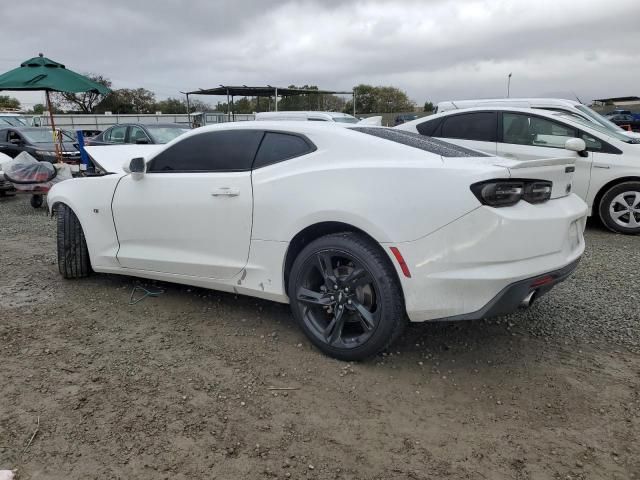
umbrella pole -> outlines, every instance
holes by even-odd
[[[49,112],[51,125],[53,133],[53,137],[57,162],[60,163],[62,162],[61,154],[61,150],[59,147],[59,135],[56,139],[56,130],[55,123],[52,110],[52,105],[50,100],[49,91],[45,89],[47,108]]]

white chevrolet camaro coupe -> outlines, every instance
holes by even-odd
[[[328,355],[347,360],[362,359],[382,351],[401,333],[407,318],[412,321],[478,319],[508,313],[550,289],[573,271],[584,250],[585,202],[570,192],[574,166],[571,157],[520,163],[409,133],[380,127],[337,127],[305,122],[260,122],[232,123],[198,128],[163,146],[89,147],[90,155],[106,174],[63,181],[52,188],[47,201],[57,216],[58,268],[65,278],[84,277],[93,271],[136,276],[244,294],[290,304],[294,318],[312,343]]]
[[[576,159],[576,169],[572,190],[587,202],[589,209],[589,215],[598,216],[606,227],[615,232],[626,234],[640,234],[640,140],[585,120],[581,117],[565,112],[488,105],[480,107],[448,111],[406,123],[395,128],[405,131],[419,133],[462,146],[505,157],[523,161],[569,155]]]

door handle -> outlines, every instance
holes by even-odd
[[[220,196],[232,197],[239,196],[240,192],[240,190],[236,188],[224,187],[220,187],[210,194],[214,197],[222,197]]]

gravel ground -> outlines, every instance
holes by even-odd
[[[149,478],[186,479],[202,478],[433,479],[617,479],[640,478],[640,317],[635,300],[640,238],[612,235],[594,222],[586,229],[587,251],[575,274],[526,311],[490,321],[412,325],[392,350],[368,362],[353,364],[328,359],[313,349],[293,324],[287,306],[195,288],[100,274],[80,281],[63,281],[55,263],[54,221],[29,206],[28,197],[0,198],[0,468],[17,469],[18,478]],[[131,307],[127,302],[135,284],[164,288],[166,293]]]

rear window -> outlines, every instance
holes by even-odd
[[[367,134],[412,147],[416,148],[445,157],[485,157],[489,155],[442,141],[411,132],[388,128],[357,127],[353,127],[352,130]]]
[[[310,153],[316,149],[312,143],[302,136],[292,134],[273,132],[266,132],[259,149],[253,164],[254,169],[258,168]]]

